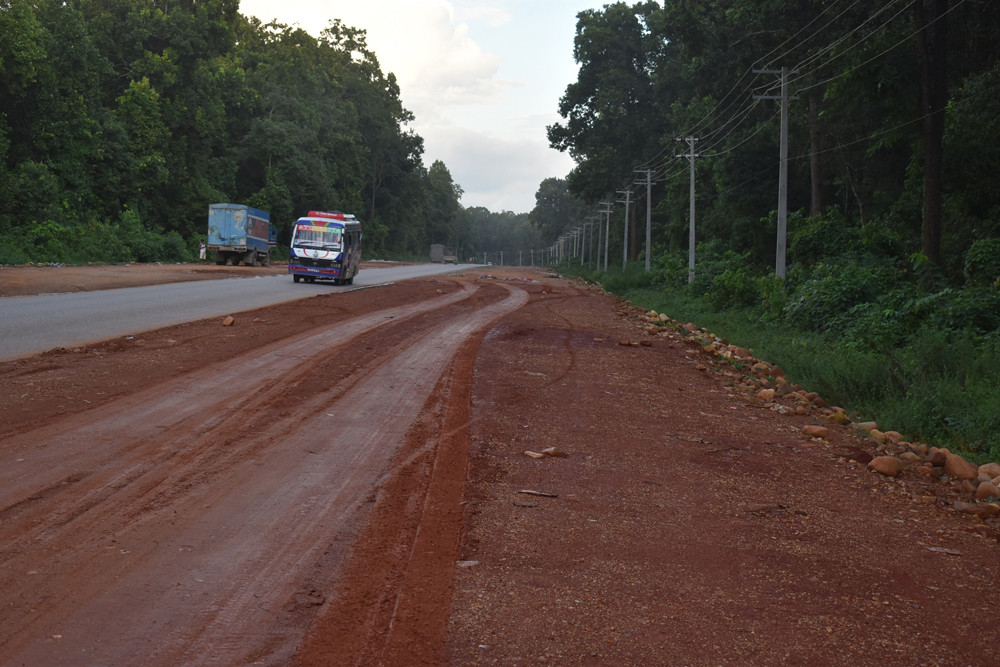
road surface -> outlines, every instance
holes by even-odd
[[[469,267],[423,264],[366,268],[358,273],[352,286],[336,286],[328,282],[294,284],[289,275],[258,275],[252,278],[183,282],[108,290],[0,298],[0,361],[38,353],[58,347],[71,347],[208,317],[221,316],[250,309],[328,293],[362,289],[417,277],[445,274]]]
[[[337,573],[338,543],[349,541],[353,518],[377,486],[438,383],[452,372],[452,357],[472,338],[482,336],[492,323],[527,302],[526,291],[503,284],[478,285],[466,282],[420,300],[408,300],[275,341],[245,356],[205,366],[88,411],[24,429],[3,439],[0,473],[0,543],[4,554],[0,582],[5,602],[0,611],[0,662],[7,664],[220,664],[283,663],[290,659],[308,625],[301,620],[316,613]]]

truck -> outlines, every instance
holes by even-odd
[[[455,252],[447,248],[442,244],[432,244],[430,247],[430,258],[432,263],[448,263],[457,264],[457,256]]]
[[[215,264],[224,265],[230,260],[233,266],[238,266],[241,262],[249,266],[268,265],[272,246],[276,246],[277,230],[270,223],[268,213],[246,205],[229,203],[218,203],[209,205],[208,220],[208,235],[206,249],[215,253]]]
[[[301,281],[332,280],[336,285],[352,284],[360,267],[362,234],[361,223],[355,215],[341,212],[309,211],[306,216],[298,218],[294,226],[291,242],[288,270],[296,284]]]

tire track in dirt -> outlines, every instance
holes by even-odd
[[[0,473],[0,540],[5,566],[0,581],[7,603],[0,612],[0,658],[30,663],[233,663],[261,657],[280,662],[294,650],[303,630],[302,615],[315,614],[324,594],[302,583],[329,584],[339,557],[325,552],[341,533],[350,533],[349,520],[383,471],[461,344],[527,300],[526,292],[503,285],[476,286],[460,282],[464,288],[430,301],[387,309],[266,346],[251,359],[203,369],[103,406],[6,439],[0,447],[0,456],[11,462]],[[321,371],[332,366],[351,373],[332,382]],[[61,599],[55,591],[74,591]]]

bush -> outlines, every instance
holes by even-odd
[[[709,305],[718,310],[735,309],[762,305],[763,295],[760,280],[747,266],[743,265],[739,267],[729,267],[712,279],[711,291],[706,295]]]
[[[19,230],[13,230],[0,236],[0,265],[14,265],[27,263],[31,260],[22,247],[23,236]]]
[[[847,263],[834,265],[818,265],[810,278],[801,284],[789,298],[785,306],[785,315],[793,325],[808,331],[827,331],[838,319],[838,315],[848,311],[858,305],[875,301],[887,286],[898,279],[898,274],[891,269]]]
[[[1000,287],[1000,238],[977,239],[965,254],[964,275],[969,286],[991,286],[996,288]]]
[[[610,271],[602,276],[600,282],[605,289],[614,293],[621,293],[629,290],[646,289],[654,287],[660,280],[659,275],[652,271],[646,272],[644,266],[636,263],[627,267],[624,271]]]
[[[834,209],[820,216],[809,218],[793,228],[788,241],[788,263],[797,263],[809,266],[817,264],[825,259],[835,257],[858,248],[861,244],[857,228],[850,227],[843,215]]]

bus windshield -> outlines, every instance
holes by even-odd
[[[323,225],[317,225],[301,223],[296,225],[295,237],[293,243],[294,247],[324,249],[339,248],[341,244],[342,228]]]

